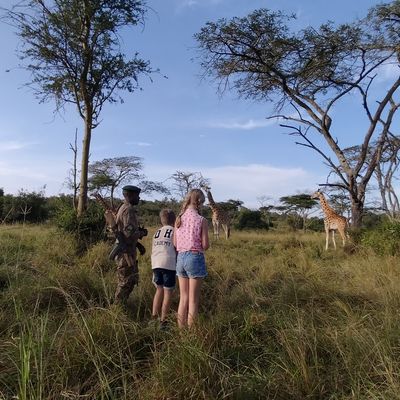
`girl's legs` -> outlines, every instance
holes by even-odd
[[[179,302],[178,311],[177,315],[179,328],[186,327],[188,322],[188,316],[189,294],[189,278],[179,277],[178,278],[180,295]]]
[[[161,321],[164,321],[166,318],[170,309],[172,299],[173,291],[173,290],[164,288],[163,291],[163,299],[161,313]]]
[[[162,286],[157,286],[156,288],[156,292],[154,296],[152,310],[152,317],[157,317],[161,315],[163,299],[164,295],[164,290]]]
[[[192,326],[198,314],[200,294],[200,290],[203,282],[203,278],[196,278],[192,279],[189,279],[188,296],[188,327]]]

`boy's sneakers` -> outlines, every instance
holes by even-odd
[[[162,321],[160,321],[160,330],[162,331],[166,331],[168,330],[170,326],[170,322],[166,320]]]
[[[171,326],[171,322],[168,320],[161,321],[158,316],[152,316],[148,323],[148,326],[153,328],[158,329],[161,331],[167,331]]]

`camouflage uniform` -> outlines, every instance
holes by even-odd
[[[135,285],[138,285],[139,273],[136,258],[136,244],[139,237],[138,222],[135,207],[126,201],[125,201],[118,210],[116,220],[118,231],[123,233],[127,246],[127,250],[125,253],[117,255],[115,259],[117,264],[117,274],[118,282],[115,294],[115,301],[119,303],[125,304]]]

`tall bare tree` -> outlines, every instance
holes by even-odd
[[[77,203],[79,186],[78,177],[78,171],[77,167],[78,161],[78,145],[77,141],[78,133],[78,129],[75,130],[74,143],[69,143],[69,147],[73,154],[73,158],[72,165],[71,169],[68,171],[68,175],[66,179],[66,186],[73,191],[72,203],[75,211],[77,208]]]
[[[358,227],[361,223],[367,186],[379,160],[399,104],[395,97],[398,93],[400,85],[399,69],[393,69],[395,75],[384,91],[372,89],[377,77],[384,72],[382,67],[386,65],[399,65],[400,31],[400,1],[374,7],[365,19],[353,23],[336,26],[332,23],[326,23],[317,28],[309,27],[296,32],[289,26],[294,17],[280,12],[273,12],[266,9],[257,10],[243,18],[221,19],[216,22],[208,22],[195,37],[198,41],[201,63],[205,75],[216,80],[220,91],[233,89],[242,97],[260,101],[271,101],[275,103],[275,113],[270,117],[286,119],[283,126],[300,139],[297,143],[317,152],[336,174],[335,181],[324,185],[344,188],[349,195],[352,205],[352,225]],[[366,124],[358,161],[352,165],[347,158],[339,141],[333,118],[340,119],[340,115],[333,115],[333,109],[348,96],[359,97],[360,108],[365,116]],[[366,169],[369,147],[373,140],[376,144]],[[347,144],[350,133],[346,133]]]
[[[173,182],[172,187],[173,185],[172,191],[178,195],[180,199],[183,199],[190,190],[194,188],[199,188],[205,185],[209,185],[209,180],[203,177],[200,172],[176,171],[170,178]]]
[[[145,0],[21,0],[11,9],[2,9],[9,23],[14,26],[23,45],[19,50],[24,67],[31,72],[32,79],[29,83],[33,88],[37,97],[42,101],[54,99],[57,111],[67,103],[74,104],[84,122],[84,132],[82,150],[80,185],[77,213],[80,217],[86,209],[87,199],[89,153],[93,130],[100,122],[100,114],[105,103],[123,101],[117,92],[124,91],[132,92],[139,88],[138,79],[140,74],[148,74],[152,72],[149,62],[139,58],[137,53],[129,60],[121,51],[121,38],[120,33],[123,28],[143,24],[146,11]]]
[[[375,174],[382,202],[382,208],[386,214],[391,219],[400,219],[400,202],[398,192],[397,190],[399,178],[398,173],[400,165],[400,139],[397,135],[389,138],[382,152],[382,156],[380,162],[376,165]]]
[[[376,164],[373,176],[374,177],[380,194],[381,202],[378,208],[383,211],[391,219],[398,219],[400,216],[400,203],[397,190],[396,189],[399,178],[398,173],[400,165],[400,137],[392,134],[389,134],[383,147],[382,147],[380,159]],[[361,150],[361,146],[353,146],[343,150],[347,158],[353,164],[358,162]],[[373,141],[368,150],[366,157],[366,161],[363,169],[367,169],[372,161],[373,163],[374,150],[377,144]]]

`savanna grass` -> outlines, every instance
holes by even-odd
[[[148,253],[139,259],[141,279],[130,298],[127,310],[112,304],[116,280],[113,263],[106,258],[110,247],[106,242],[95,245],[85,255],[79,255],[74,238],[59,233],[51,227],[20,225],[0,228],[0,342],[0,398],[37,399],[290,399],[400,399],[400,316],[400,278],[399,257],[383,256],[361,247],[325,251],[323,234],[259,232],[234,232],[230,240],[213,241],[206,255],[209,274],[203,286],[200,315],[195,329],[178,331],[171,313],[171,327],[166,333],[150,323],[151,305],[154,289],[151,283],[150,256],[151,238],[144,239]],[[176,295],[172,308],[176,310],[178,300]]]

